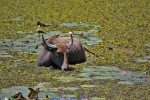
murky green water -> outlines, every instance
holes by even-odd
[[[139,83],[144,84],[150,84],[150,82],[147,82],[146,80],[148,76],[147,77],[144,73],[134,72],[126,70],[122,70],[114,66],[88,66],[87,68],[83,68],[83,69],[78,76],[79,77],[70,77],[72,76],[66,77],[56,77],[57,80],[64,82],[78,81],[83,80],[87,81],[90,80],[102,80],[106,79],[113,80],[117,80],[118,82],[118,84],[128,84],[126,85]]]
[[[39,36],[43,33],[39,33],[35,32],[35,33],[28,35],[25,36],[25,37],[18,39],[4,39],[0,40],[0,45],[1,49],[0,47],[1,54],[0,52],[0,57],[12,57],[14,56],[9,53],[7,52],[10,51],[17,51],[21,53],[21,54],[24,53],[32,53],[36,54],[39,50],[41,41],[41,37]],[[61,28],[68,27],[74,27],[78,26],[89,27],[92,29],[86,30],[74,30],[73,32],[73,36],[77,38],[79,38],[83,45],[84,44],[88,46],[93,46],[103,41],[95,34],[99,31],[100,31],[100,27],[98,26],[94,23],[79,23],[73,22],[71,23],[63,23],[59,25]],[[45,32],[44,36],[45,38],[49,38],[49,37],[61,34],[67,35],[69,34],[58,30],[54,31],[49,31]],[[28,32],[18,31],[15,33],[20,34],[25,34]]]
[[[61,82],[62,83],[74,82],[79,81],[85,81],[106,80],[115,80],[121,85],[131,85],[136,84],[149,85],[150,83],[149,81],[147,81],[150,76],[147,76],[145,73],[135,72],[127,70],[122,70],[117,67],[113,66],[88,66],[85,68],[83,68],[77,76],[67,76],[53,77],[53,79]],[[10,51],[12,52],[16,51],[20,53],[21,54],[25,53],[26,54],[37,54],[41,46],[39,45],[41,41],[41,40],[38,35],[42,33],[34,33],[31,35],[27,35],[24,37],[20,39],[4,39],[0,40],[0,44],[1,48],[0,49],[0,58],[14,57],[12,56],[15,56],[11,54]],[[78,86],[78,85],[71,87],[57,87],[53,88],[49,87],[50,83],[39,83],[38,85],[33,88],[35,88],[39,87],[40,88],[39,97],[44,99],[47,94],[51,99],[55,99],[56,100],[62,98],[60,99],[76,100],[76,95],[69,92],[65,94],[60,94],[59,90],[60,91],[80,91],[80,89],[85,88],[93,88],[98,86],[99,85],[94,85],[86,84]],[[74,30],[73,32],[73,36],[79,38],[83,44],[87,45],[88,46],[93,46],[103,41],[95,34],[101,29],[94,23],[79,23],[73,22],[71,23],[63,23],[59,25],[61,28],[68,27],[74,27],[79,26],[86,27],[90,27],[90,29],[88,30]],[[3,98],[7,97],[12,98],[13,95],[19,92],[20,92],[24,95],[23,96],[27,98],[29,92],[28,87],[24,86],[14,86],[9,88],[5,88],[0,91],[0,97]],[[58,30],[56,31],[47,31],[44,35],[45,38],[56,35],[63,34],[65,35],[68,34]],[[149,61],[150,60],[150,56],[146,56],[138,59],[134,62],[140,63],[144,63]],[[16,60],[18,61],[14,61],[13,66],[17,65],[21,60],[21,59]],[[98,99],[105,100],[105,98],[91,97],[91,99],[96,100],[94,99],[100,100]],[[26,34],[26,32],[20,31],[15,32],[18,34]],[[147,48],[148,52],[150,48],[149,44],[146,44]],[[13,20],[22,20],[19,18],[17,18]],[[84,97],[80,97],[80,99],[87,99]]]
[[[87,68],[83,68],[79,75],[73,77],[69,76],[63,77],[65,76],[55,77],[52,78],[63,83],[73,82],[80,81],[84,81],[107,80],[115,80],[119,83],[117,84],[127,85],[140,84],[147,85],[145,84],[150,85],[150,82],[146,79],[150,77],[148,76],[147,76],[143,73],[135,72],[126,70],[122,70],[114,66],[88,66]],[[78,85],[71,87],[59,87],[51,88],[49,87],[51,83],[45,82],[44,83],[40,83],[36,86],[33,88],[40,88],[39,97],[40,98],[45,98],[46,95],[53,99],[60,99],[67,98],[71,100],[75,100],[76,99],[76,95],[74,94],[69,94],[69,92],[66,94],[60,94],[59,91],[76,91],[76,90],[80,91],[80,89],[85,88],[89,88],[98,87],[98,85],[94,85],[86,84],[78,86]],[[0,92],[1,99],[2,98],[7,97],[11,97],[15,94],[19,92],[20,92],[24,95],[23,96],[27,98],[27,97],[29,93],[28,87],[22,86],[14,86],[14,87],[2,89]],[[86,99],[85,97],[84,99]]]

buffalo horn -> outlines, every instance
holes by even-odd
[[[69,47],[70,48],[73,44],[73,39],[72,32],[69,32],[71,39],[72,40],[68,43],[66,43],[67,47]]]
[[[47,47],[52,49],[53,48],[57,48],[56,45],[48,43],[47,40],[46,42],[42,33],[42,38],[43,44]]]

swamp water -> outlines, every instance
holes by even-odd
[[[83,68],[80,72],[80,74],[75,77],[76,76],[70,77],[72,76],[64,77],[53,77],[53,79],[54,79],[61,82],[62,83],[74,82],[79,81],[84,81],[109,80],[115,80],[121,85],[132,85],[137,84],[150,85],[150,81],[147,81],[148,76],[145,75],[145,73],[134,72],[126,70],[122,70],[114,66],[89,66],[85,68]],[[76,95],[74,94],[70,94],[71,92],[76,91],[80,91],[80,89],[87,88],[94,88],[98,87],[98,85],[94,85],[86,84],[78,86],[78,85],[71,87],[59,87],[51,88],[50,85],[52,83],[44,82],[39,84],[33,88],[37,89],[35,88],[40,88],[39,97],[40,98],[45,98],[46,96],[46,95],[53,100],[65,99],[70,100],[76,100]],[[28,87],[24,86],[13,86],[15,87],[5,88],[0,91],[0,96],[1,98],[10,97],[10,98],[15,94],[19,92],[21,92],[26,99],[29,93]],[[63,91],[67,94],[60,94],[59,91]],[[83,97],[79,99],[87,99]],[[105,98],[98,98],[103,100]],[[91,97],[91,99],[94,98],[96,97]]]
[[[38,33],[36,32],[32,34],[30,34],[22,38],[18,39],[1,39],[0,42],[0,48],[1,46],[0,50],[1,54],[0,52],[0,57],[12,57],[14,56],[8,53],[9,50],[14,51],[16,51],[20,53],[32,53],[36,54],[39,50],[40,47],[39,47],[41,43],[41,34],[44,34],[45,39],[46,38],[50,38],[48,37],[59,35],[61,34],[68,35],[68,33],[63,33],[65,32],[54,30],[56,31],[50,31],[43,33]],[[73,33],[73,37],[79,38],[82,43],[83,44],[89,46],[93,46],[103,41],[95,34],[99,31],[100,31],[100,26],[95,25],[95,23],[78,23],[74,22],[72,23],[65,23],[58,25],[61,27],[59,28],[72,27],[80,26],[83,27],[91,27],[91,29],[87,28],[90,30],[76,30],[72,31]],[[28,34],[28,32],[18,31],[17,30],[16,34]]]
[[[64,76],[58,77],[54,77],[52,78],[63,83],[73,82],[80,81],[87,81],[106,80],[116,80],[119,84],[123,85],[144,84],[150,84],[150,81],[148,81],[149,77],[143,73],[135,72],[126,70],[122,70],[114,66],[86,66],[88,67],[82,69],[78,75],[76,77],[74,76],[62,77]],[[14,57],[15,56],[10,53],[16,51],[20,54],[37,54],[41,46],[39,45],[41,41],[39,36],[43,33],[35,33],[31,35],[31,34],[19,39],[4,39],[0,40],[0,58]],[[47,94],[50,99],[55,100],[63,99],[72,100],[76,100],[76,94],[71,93],[69,92],[76,91],[80,91],[80,89],[85,88],[95,88],[99,86],[97,85],[92,85],[88,84],[80,85],[81,86],[76,85],[71,87],[57,87],[53,88],[49,87],[51,83],[42,82],[44,83],[40,83],[34,88],[40,88],[39,97],[40,98],[45,98]],[[62,28],[68,27],[67,28],[79,26],[85,27],[89,27],[92,29],[79,31],[77,30],[73,31],[73,36],[79,38],[83,44],[89,46],[93,46],[103,41],[95,34],[99,31],[100,31],[100,27],[98,26],[94,23],[78,23],[75,22],[71,23],[65,23],[58,25]],[[29,92],[28,87],[24,86],[12,86],[14,87],[6,88],[0,90],[0,98],[2,99],[6,97],[12,98],[13,95],[19,92],[21,92],[26,99],[27,97]],[[61,34],[67,34],[69,33],[64,33],[60,31],[48,31],[50,32],[45,32],[44,37],[47,38],[51,36],[53,36]],[[146,56],[136,60],[136,62],[141,63],[149,61],[150,57]],[[90,99],[105,100],[105,98],[90,97],[92,98]],[[17,30],[16,34],[26,34],[26,32],[18,31]],[[60,94],[59,91],[67,91],[67,93],[65,94]],[[150,48],[150,44],[145,44],[149,48],[147,49],[149,52]],[[87,99],[84,97],[80,97],[80,99]],[[12,65],[16,65],[18,64],[14,64]]]

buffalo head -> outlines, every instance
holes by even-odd
[[[85,52],[84,48],[83,48],[81,43],[78,39],[74,38],[73,37],[71,32],[70,35],[71,36],[64,36],[50,37],[49,39],[45,40],[42,34],[42,38],[43,44],[42,42],[43,48],[40,50],[38,60],[38,65],[41,66],[48,66],[46,67],[53,66],[55,68],[59,68],[63,70],[68,70],[69,68],[69,64],[73,64],[82,63],[86,61]]]

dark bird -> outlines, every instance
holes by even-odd
[[[38,30],[36,31],[39,35],[39,41],[41,36],[40,34],[47,34],[43,31],[41,31],[38,27]]]
[[[45,32],[41,31],[41,27],[46,27],[51,25],[49,24],[44,24],[39,21],[37,23],[38,27],[37,32],[39,33],[43,33]]]
[[[49,24],[44,24],[39,21],[38,20],[37,25],[40,27],[46,27],[51,25]]]
[[[30,92],[28,95],[29,100],[30,99],[34,99],[38,98],[39,89],[38,87],[35,91],[33,88],[27,88],[31,91]]]
[[[21,92],[19,92],[13,96],[13,99],[18,100],[27,100],[25,97],[24,98]]]
[[[37,33],[41,33],[45,34],[45,32],[40,30],[37,30]]]

